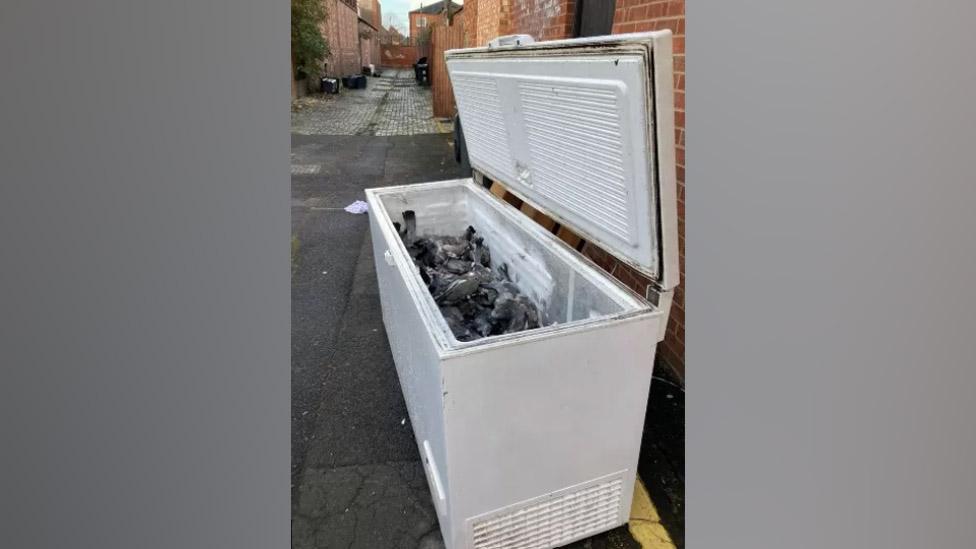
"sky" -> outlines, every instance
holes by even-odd
[[[392,24],[400,29],[404,34],[408,34],[407,24],[408,20],[407,13],[412,10],[420,8],[422,3],[425,5],[429,5],[439,0],[397,0],[380,0],[384,26]],[[463,0],[453,0],[458,4],[463,4]]]

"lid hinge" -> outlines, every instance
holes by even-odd
[[[646,287],[645,298],[657,308],[664,313],[660,321],[657,337],[658,342],[663,341],[665,337],[670,315],[673,299],[674,289],[663,290],[656,283],[651,283]]]
[[[514,34],[512,35],[501,36],[489,41],[488,47],[492,49],[511,46],[515,47],[523,45],[531,44],[535,42],[534,38],[530,35],[526,34]]]

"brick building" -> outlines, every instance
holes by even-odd
[[[361,49],[359,37],[359,21],[357,0],[323,0],[326,7],[327,17],[322,29],[330,50],[330,55],[324,61],[324,75],[335,77],[361,73]]]
[[[412,11],[408,13],[409,21],[409,27],[408,31],[410,39],[415,43],[419,39],[424,36],[424,33],[431,27],[438,24],[445,25],[448,19],[461,9],[461,5],[455,3],[449,0],[439,1]]]
[[[321,0],[326,10],[327,16],[320,29],[329,47],[329,54],[323,61],[322,74],[326,76],[337,77],[361,73],[363,67],[371,64],[380,65],[381,54],[380,43],[386,32],[381,24],[382,13],[380,0]],[[297,81],[292,79],[292,98],[319,91],[318,81],[307,80]]]
[[[325,60],[325,75],[337,77],[360,73],[363,67],[371,63],[379,65],[380,49],[382,8],[379,0],[324,0],[328,15],[322,30],[330,49],[330,54]]]
[[[513,33],[512,26],[512,0],[469,0],[469,8],[471,3],[477,3],[477,18],[475,39],[477,46],[485,46],[492,38]]]
[[[407,40],[395,26],[391,25],[386,28],[381,30],[380,37],[380,43],[384,45],[398,45],[405,44]]]
[[[475,1],[470,1],[463,5],[461,11],[455,15],[452,24],[460,23],[464,29],[464,42],[461,47],[474,47],[478,45],[477,40],[477,31],[479,7],[479,2]]]
[[[362,19],[374,29],[383,29],[382,18],[382,7],[379,0],[360,0],[358,3],[358,16]]]
[[[529,34],[537,40],[550,40],[583,36],[669,29],[673,32],[675,130],[677,174],[679,248],[681,279],[685,273],[685,58],[685,0],[466,0],[460,18],[465,26],[464,45],[484,45],[495,37],[508,34]],[[676,289],[665,340],[658,347],[658,360],[683,381],[684,377],[685,301],[685,288],[683,284]],[[642,276],[594,246],[587,244],[582,251],[612,275],[643,295],[649,282]],[[410,26],[413,33],[413,18]]]
[[[360,54],[360,67],[367,67],[372,64],[376,65],[380,65],[380,40],[381,28],[376,27],[368,20],[360,16],[358,30],[359,34]]]

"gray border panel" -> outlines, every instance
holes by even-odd
[[[883,2],[689,2],[688,148],[687,233],[687,547],[856,548],[973,547],[976,524],[969,516],[976,505],[976,397],[976,290],[973,146],[976,141],[974,3],[889,1]]]
[[[0,363],[3,371],[0,389],[0,547],[261,547],[286,547],[289,543],[289,10],[287,2],[96,2],[7,2],[0,10],[0,233],[3,266],[0,270]]]

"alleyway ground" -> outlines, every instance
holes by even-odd
[[[316,94],[300,101],[302,108],[292,114],[292,133],[304,135],[364,135],[387,136],[432,134],[451,131],[450,123],[445,124],[432,118],[431,95],[429,88],[421,87],[416,84],[411,70],[388,70],[379,78],[369,78],[366,90],[351,90],[343,89],[340,95],[328,95]]]
[[[382,322],[367,216],[350,214],[341,208],[364,197],[364,188],[448,179],[463,176],[453,158],[452,137],[449,126],[431,118],[429,89],[416,87],[408,70],[369,79],[367,90],[343,90],[341,96],[300,101],[301,109],[292,114],[292,462],[293,548],[407,549],[444,547]],[[650,470],[654,477],[648,484],[665,524],[681,509],[668,500],[667,491],[680,491],[681,479],[670,473],[662,475]],[[639,548],[625,527],[571,545],[575,548]],[[683,393],[658,382],[650,406],[683,407]],[[656,448],[657,441],[644,441],[650,451],[641,466],[658,467],[670,458]]]

